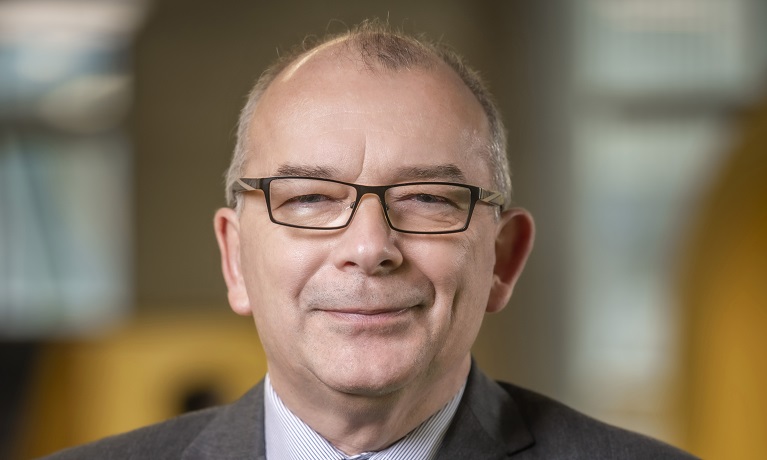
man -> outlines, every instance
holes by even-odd
[[[309,459],[689,458],[686,454],[647,438],[602,424],[553,401],[514,386],[492,382],[472,362],[470,352],[485,313],[504,309],[531,250],[535,226],[526,210],[510,207],[510,185],[503,128],[493,101],[477,76],[449,51],[373,24],[364,24],[353,31],[282,59],[259,79],[241,115],[235,154],[226,180],[230,207],[215,213],[215,228],[230,305],[236,313],[253,317],[267,357],[268,376],[234,405],[198,412],[62,454],[60,458]]]

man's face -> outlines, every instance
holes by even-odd
[[[266,353],[273,382],[298,388],[319,384],[340,392],[364,395],[388,394],[410,385],[425,385],[468,363],[469,351],[480,326],[494,282],[495,243],[505,219],[497,219],[493,207],[477,204],[469,229],[457,234],[425,235],[399,233],[388,228],[377,196],[364,196],[349,227],[331,231],[296,229],[271,223],[262,192],[245,193],[239,218],[230,215],[227,236],[218,236],[228,242],[233,275],[227,277],[231,305],[237,313],[253,315]],[[319,55],[285,70],[265,93],[250,124],[251,153],[243,177],[290,175],[322,176],[371,186],[421,180],[462,182],[494,189],[484,153],[489,137],[487,120],[474,96],[447,67],[369,72],[350,57],[333,58]]]

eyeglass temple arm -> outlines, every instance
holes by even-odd
[[[250,191],[259,190],[261,187],[261,179],[251,179],[247,181],[247,182],[241,179],[237,179],[232,185],[231,191],[235,193],[245,191]]]
[[[505,201],[505,197],[500,193],[487,190],[480,188],[479,195],[479,200],[491,204],[496,205],[503,208]]]

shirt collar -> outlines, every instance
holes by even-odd
[[[296,459],[337,460],[363,458],[373,460],[429,460],[434,458],[461,399],[465,388],[465,383],[450,401],[442,408],[401,439],[382,451],[348,457],[301,420],[286,407],[274,390],[267,373],[264,388],[264,413],[266,452],[267,460],[283,460]]]

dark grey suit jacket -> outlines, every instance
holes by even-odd
[[[690,459],[694,457],[658,441],[602,423],[548,398],[510,384],[493,382],[473,364],[464,395],[438,453],[437,459],[483,460],[504,459],[520,460],[543,459]],[[263,388],[262,381],[233,404],[192,413],[152,426],[60,452],[46,458],[52,460],[83,459],[137,459],[230,460],[265,459]]]

